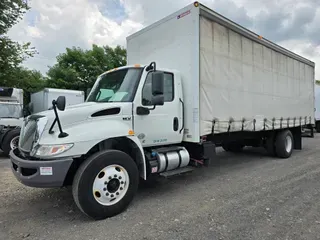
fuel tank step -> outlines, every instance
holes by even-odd
[[[185,168],[180,168],[173,170],[161,173],[160,172],[160,176],[167,177],[165,178],[169,177],[182,174],[186,173],[191,172],[196,168],[193,167],[183,167]]]

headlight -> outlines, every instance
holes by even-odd
[[[62,153],[70,149],[75,144],[63,144],[59,145],[39,145],[36,147],[35,148],[32,155],[34,155],[40,157],[45,157],[54,156]]]

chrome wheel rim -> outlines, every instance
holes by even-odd
[[[285,145],[286,151],[289,153],[291,151],[292,147],[293,143],[292,145],[292,138],[290,136],[286,136]]]
[[[128,173],[125,168],[119,165],[113,164],[115,165],[110,165],[106,167],[99,172],[95,178],[93,185],[93,195],[96,201],[102,205],[106,206],[110,206],[115,204],[122,200],[126,194],[128,190],[129,184],[129,177]]]
[[[13,150],[17,148],[18,146],[19,140],[19,136],[17,136],[13,138],[10,142],[10,148]]]

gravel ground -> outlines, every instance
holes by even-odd
[[[313,139],[305,138],[302,151],[296,151],[290,159],[281,160],[268,157],[261,149],[248,149],[243,153],[235,155],[221,151],[217,155],[217,159],[211,167],[198,169],[192,173],[168,179],[159,179],[158,184],[151,188],[141,187],[136,197],[128,209],[123,213],[115,217],[101,221],[93,221],[80,213],[73,202],[70,189],[35,189],[26,187],[18,183],[11,172],[8,160],[0,156],[0,239],[44,239],[48,240],[85,239],[99,240],[112,239],[143,239],[147,240],[164,239],[252,239],[256,240],[261,239],[320,239],[320,182],[320,134]]]

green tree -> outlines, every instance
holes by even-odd
[[[30,48],[30,43],[19,44],[19,43],[13,41],[6,35],[9,29],[20,20],[23,16],[25,12],[29,10],[29,7],[26,1],[22,0],[1,0],[0,3],[0,85],[5,86],[9,85],[13,81],[14,81],[13,77],[15,69],[28,57],[33,56],[36,52],[34,48]]]
[[[80,48],[72,47],[74,48],[67,48],[65,53],[63,53],[57,56],[57,63],[48,70],[48,78],[47,84],[49,87],[70,89],[81,90],[85,91],[92,86],[99,75],[108,70],[118,67],[126,65],[126,50],[119,46],[114,48],[107,46],[101,46],[93,45],[91,50],[84,50]]]
[[[21,0],[1,0],[0,3],[0,35],[6,34],[8,30],[21,19],[24,14],[29,8],[27,1]]]

